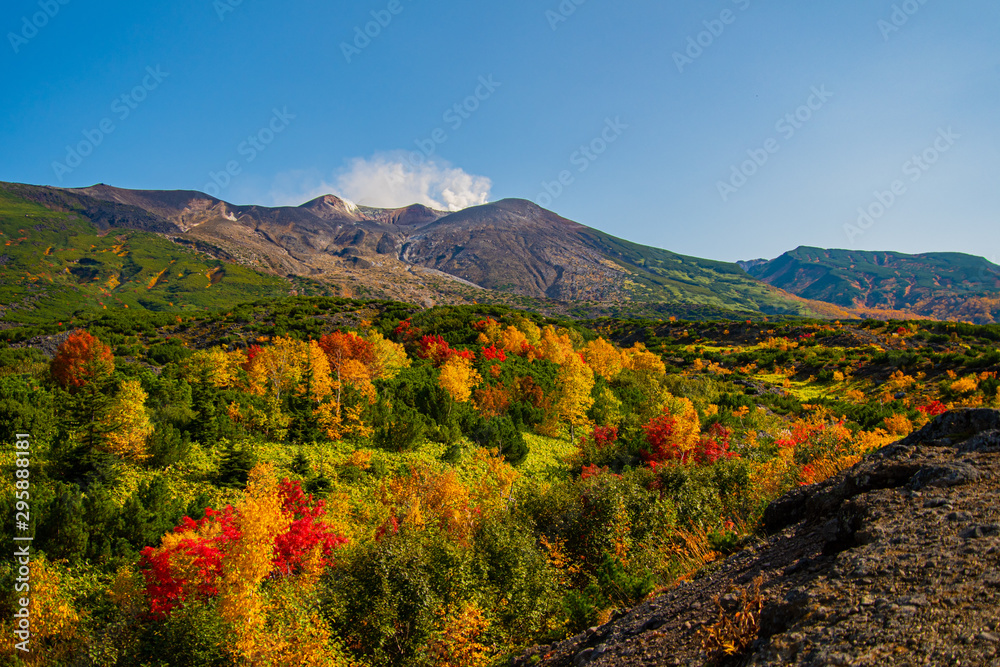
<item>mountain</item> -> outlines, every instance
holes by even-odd
[[[5,269],[12,282],[24,286],[18,269],[34,276],[59,274],[62,288],[121,299],[134,306],[164,308],[187,304],[204,306],[204,295],[195,296],[183,279],[212,266],[239,267],[269,294],[317,290],[335,295],[374,297],[429,304],[491,302],[592,314],[653,313],[700,317],[783,315],[850,317],[849,312],[797,297],[755,280],[734,264],[690,257],[629,242],[566,219],[527,201],[509,199],[452,213],[416,205],[395,209],[361,207],[329,194],[296,207],[237,206],[199,192],[125,190],[101,184],[77,190],[15,184],[0,184],[3,206],[0,217],[5,233],[16,234],[23,215],[57,218],[82,251],[81,239],[128,238],[109,263],[106,242],[95,243],[88,257],[67,250],[71,239],[28,234],[20,251],[26,257]],[[149,266],[137,270],[124,260],[137,254],[136,244],[149,256]],[[151,293],[161,288],[173,298],[155,299],[135,287],[144,281]],[[175,255],[198,259],[199,266],[174,267]],[[236,283],[228,275],[212,284],[221,293]],[[35,261],[46,249],[54,259]],[[14,301],[26,296],[15,289]]]
[[[913,255],[894,252],[873,252],[800,247],[772,261],[749,266],[747,273],[769,284],[807,299],[821,301],[860,311],[902,311],[929,318],[962,320],[981,324],[997,322],[1000,317],[1000,267],[982,258],[958,253],[932,253]]]
[[[347,277],[374,289],[392,292],[427,275],[450,278],[457,284],[536,299],[606,303],[648,302],[690,304],[757,313],[786,314],[807,313],[808,307],[750,279],[735,265],[683,256],[621,240],[589,228],[523,200],[506,200],[451,213],[415,206],[392,210],[353,207],[331,194],[296,208],[239,207],[198,195],[179,206],[178,194],[154,197],[152,193],[133,194],[99,186],[79,192],[97,198],[132,204],[160,214],[183,228],[184,235],[216,245],[262,269],[336,280]]]
[[[9,240],[0,264],[0,303],[6,313],[39,310],[65,317],[81,299],[99,307],[116,304],[157,310],[224,307],[232,302],[297,293],[385,299],[432,305],[438,303],[497,303],[580,316],[678,316],[686,319],[741,318],[768,315],[851,319],[865,317],[929,317],[993,323],[1000,314],[1000,276],[986,260],[957,254],[909,256],[896,253],[857,253],[801,248],[772,261],[756,260],[741,265],[686,256],[630,242],[567,219],[525,200],[509,199],[450,213],[418,205],[392,209],[360,207],[330,194],[296,207],[238,206],[196,191],[125,190],[101,184],[75,189],[0,183],[0,228]],[[49,220],[22,236],[23,216]]]

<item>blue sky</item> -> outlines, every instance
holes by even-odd
[[[536,201],[567,217],[628,239],[688,254],[727,260],[776,256],[799,245],[916,252],[954,250],[1000,259],[1000,5],[994,0],[940,0],[805,2],[746,0],[691,2],[580,0],[508,0],[502,3],[402,0],[276,2],[269,0],[191,0],[86,3],[76,0],[8,0],[0,11],[0,69],[5,86],[0,112],[0,180],[75,187],[101,182],[128,188],[209,190],[231,203],[291,204],[329,191],[375,207],[417,201],[451,208],[514,196]]]

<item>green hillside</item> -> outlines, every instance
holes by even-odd
[[[142,309],[150,311],[186,311],[223,308],[237,302],[288,295],[289,285],[285,280],[210,258],[175,244],[155,234],[127,229],[113,229],[102,233],[89,221],[72,212],[59,212],[27,201],[0,186],[0,311],[4,320],[31,323],[70,318],[82,311],[116,308]]]
[[[983,258],[959,253],[931,253],[915,255],[893,252],[873,252],[800,247],[774,260],[750,267],[749,273],[760,280],[804,298],[827,302],[845,307],[907,311],[918,315],[948,319],[960,319],[977,323],[993,323],[1000,314],[1000,268]]]
[[[736,264],[680,255],[666,250],[636,244],[593,229],[580,233],[602,252],[631,271],[636,284],[633,288],[635,300],[641,302],[664,303],[677,302],[775,315],[816,316],[806,304],[795,301],[751,277]]]

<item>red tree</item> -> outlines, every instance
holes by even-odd
[[[51,363],[51,371],[55,379],[65,388],[81,388],[95,380],[111,375],[114,370],[114,357],[109,347],[86,331],[77,330],[59,347],[55,356]]]
[[[468,350],[459,350],[451,348],[450,344],[439,335],[425,335],[420,339],[417,354],[420,358],[431,360],[435,366],[441,366],[450,359],[455,356],[463,358],[471,362],[475,360],[475,352]]]
[[[327,355],[331,368],[335,375],[340,371],[344,362],[348,360],[356,360],[369,368],[374,362],[375,356],[370,343],[352,332],[345,333],[337,331],[332,334],[324,336],[317,342]]]
[[[314,502],[312,496],[304,493],[299,482],[292,482],[286,479],[280,485],[279,490],[283,503],[283,512],[291,516],[292,521],[288,531],[276,538],[274,563],[277,574],[286,575],[300,572],[304,559],[318,546],[321,551],[323,565],[329,564],[334,549],[347,543],[346,537],[332,533],[322,521],[325,512],[325,505],[322,500]]]
[[[675,442],[674,438],[677,425],[677,420],[672,416],[664,414],[654,418],[642,427],[650,449],[641,450],[640,454],[647,463],[653,464],[682,458],[682,452]]]
[[[917,410],[925,414],[929,417],[935,417],[943,414],[949,410],[944,404],[939,401],[935,401],[923,406],[917,407]]]
[[[732,431],[719,424],[713,424],[709,429],[708,433],[700,438],[694,453],[696,462],[703,465],[713,464],[719,460],[735,458],[737,454],[729,450]]]
[[[229,546],[242,537],[236,526],[236,510],[229,505],[222,512],[207,508],[205,517],[197,522],[186,516],[173,532],[187,537],[157,549],[150,546],[143,550],[140,564],[146,583],[146,593],[150,603],[150,613],[161,619],[186,599],[208,599],[218,594],[218,583]],[[347,544],[347,539],[333,532],[323,521],[326,511],[323,501],[314,501],[311,495],[304,494],[299,483],[285,479],[279,487],[283,513],[291,519],[288,530],[274,539],[272,578],[299,574],[308,556],[318,547],[321,566],[330,565],[334,549]]]
[[[482,354],[485,360],[505,362],[507,358],[505,353],[502,349],[498,350],[495,345],[482,348]]]

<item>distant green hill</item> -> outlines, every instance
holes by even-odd
[[[221,308],[248,300],[287,296],[291,287],[287,280],[262,274],[242,266],[213,259],[177,244],[155,233],[126,229],[109,228],[102,231],[79,211],[57,211],[28,201],[0,185],[0,311],[5,319],[23,322],[47,322],[57,319],[68,319],[78,312],[115,308],[143,309],[153,311],[187,311]]]
[[[932,253],[913,255],[894,252],[873,252],[800,247],[774,260],[748,267],[751,275],[769,284],[807,299],[822,301],[849,308],[905,311],[918,315],[943,319],[959,319],[981,324],[997,322],[1000,317],[1000,267],[980,257],[957,253]]]

